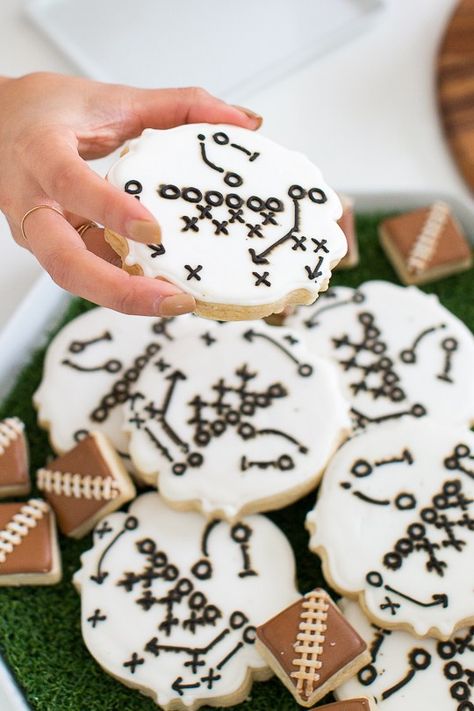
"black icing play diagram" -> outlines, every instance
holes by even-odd
[[[167,704],[169,699],[187,697],[194,699],[224,696],[239,689],[250,667],[264,670],[264,663],[254,649],[256,623],[297,597],[293,579],[294,563],[289,544],[276,526],[260,515],[232,524],[217,520],[207,521],[199,514],[179,513],[168,508],[155,492],[138,497],[127,514],[112,514],[97,527],[94,536],[94,546],[84,557],[82,570],[76,575],[83,597],[86,644],[106,668],[111,664],[120,678],[156,691],[158,703]],[[276,584],[269,579],[270,561],[267,554],[269,547],[279,558],[280,577]],[[117,626],[125,619],[128,624],[116,638]]]
[[[181,127],[168,132],[152,131],[143,134],[110,172],[109,179],[121,189],[139,199],[159,219],[162,229],[162,243],[145,245],[128,243],[126,265],[138,265],[150,277],[162,274],[181,284],[203,301],[218,304],[240,304],[243,309],[251,305],[275,303],[301,288],[303,301],[316,294],[346,249],[345,239],[336,222],[341,209],[336,196],[323,180],[319,170],[300,154],[283,148],[259,135],[233,126],[202,125]]]
[[[338,394],[333,375],[326,364],[312,359],[296,335],[284,329],[275,329],[260,321],[257,325],[230,323],[203,328],[185,341],[164,343],[156,356],[149,361],[133,388],[124,407],[126,428],[131,433],[130,454],[138,470],[148,477],[156,475],[165,496],[173,498],[200,499],[206,511],[224,509],[230,520],[248,502],[272,497],[272,492],[292,490],[318,477],[324,460],[340,433],[349,423],[345,404]],[[205,371],[199,364],[206,362]]]

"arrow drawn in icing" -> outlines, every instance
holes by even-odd
[[[291,238],[294,233],[299,231],[299,223],[300,217],[298,200],[293,198],[294,212],[294,218],[292,227],[284,235],[271,245],[258,254],[253,248],[249,249],[249,253],[254,264],[262,265],[263,264],[269,264],[267,257],[273,250]]]
[[[432,594],[432,602],[424,602],[416,599],[395,589],[388,585],[384,585],[384,589],[395,594],[400,597],[409,601],[418,606],[427,608],[441,605],[444,609],[448,607],[448,596],[445,594]]]
[[[323,274],[320,270],[321,266],[323,262],[323,258],[324,257],[320,256],[317,265],[312,270],[310,266],[305,266],[305,269],[308,275],[308,279],[316,281],[317,278]]]
[[[258,332],[253,329],[248,329],[243,335],[244,338],[251,343],[253,342],[255,338],[262,338],[271,343],[281,351],[289,358],[298,365],[298,374],[303,377],[311,376],[313,372],[313,366],[307,363],[303,363],[297,358],[286,348],[280,343],[266,334]]]
[[[118,533],[104,549],[99,559],[96,573],[89,578],[100,585],[101,585],[109,574],[109,573],[101,568],[107,555],[111,549],[122,535],[128,531],[133,531],[138,527],[139,523],[138,519],[133,516],[128,516],[125,521],[122,529]]]

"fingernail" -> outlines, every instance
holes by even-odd
[[[130,238],[140,242],[156,244],[161,243],[161,230],[160,225],[156,222],[140,220],[130,220],[126,226],[127,234]]]
[[[254,120],[255,124],[255,129],[260,128],[263,122],[263,117],[250,109],[239,105],[234,105],[234,107],[245,114],[250,119]]]
[[[156,313],[161,316],[167,317],[180,315],[194,311],[196,307],[196,303],[194,297],[188,294],[182,293],[181,293],[159,299],[156,306],[157,306]]]

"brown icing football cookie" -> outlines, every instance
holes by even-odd
[[[424,284],[468,269],[472,264],[471,248],[459,224],[446,203],[438,201],[431,206],[403,214],[383,221],[379,227],[380,243],[403,283],[408,284]]]
[[[30,490],[29,463],[28,448],[24,430],[24,424],[16,416],[0,421],[0,497],[5,498],[11,496],[20,496],[28,494]]]
[[[359,262],[359,256],[358,241],[355,221],[354,204],[354,200],[346,195],[339,195],[342,204],[343,212],[337,223],[341,228],[347,240],[347,253],[341,260],[337,266],[338,269],[349,269],[355,267]]]
[[[119,457],[105,436],[95,431],[83,439],[69,452],[50,462],[37,472],[37,486],[42,491],[56,513],[59,527],[65,535],[79,539],[92,529],[99,519],[116,510],[124,503],[135,497],[135,488]]]
[[[307,594],[295,603],[264,624],[257,628],[257,648],[267,662],[299,703],[304,706],[311,706],[369,662],[370,656],[366,644],[343,616],[325,591],[319,588]]]
[[[375,711],[376,707],[372,699],[364,697],[350,699],[326,705],[320,706],[316,709],[316,708],[310,711]]]
[[[56,529],[54,517],[49,505],[41,499],[30,499],[29,501],[0,504],[0,586],[29,585],[47,585],[57,583],[61,578],[61,565],[56,533]]]

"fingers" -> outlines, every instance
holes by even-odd
[[[17,244],[21,247],[29,251],[31,251],[30,247],[28,243],[24,238],[22,234],[19,226],[10,218],[4,213],[11,232],[14,239]]]
[[[27,219],[25,226],[29,246],[42,265],[58,285],[70,292],[106,307],[129,314],[172,316],[192,311],[196,306],[193,297],[180,291],[179,288],[167,282],[140,276],[131,276],[122,270],[106,262],[95,254],[88,251],[85,244],[72,226],[62,217],[51,210],[43,209],[32,213]]]
[[[104,238],[104,229],[97,227],[90,227],[82,234],[81,238],[85,244],[88,251],[92,252],[97,256],[111,264],[117,267],[121,267],[121,258]]]
[[[29,160],[43,191],[53,200],[69,212],[86,215],[91,219],[108,227],[119,234],[139,242],[156,244],[161,242],[161,231],[157,220],[140,201],[99,177],[78,155],[78,139],[72,130],[55,127],[54,131],[47,129],[43,132],[42,140],[32,144]],[[125,120],[125,134],[136,135],[145,127],[155,127],[166,128],[186,123],[204,122],[233,124],[251,129],[259,128],[262,119],[249,110],[229,105],[212,96],[202,89],[145,90],[116,86],[108,90],[120,93],[120,102],[129,118]]]
[[[43,154],[44,148],[36,155],[31,156],[34,162],[36,175],[43,190],[66,210],[78,214],[86,215],[91,219],[108,227],[119,234],[140,242],[158,244],[161,240],[161,230],[153,215],[137,200],[133,196],[121,191],[96,174],[79,156],[70,136],[59,134],[49,135],[47,145],[47,157]]]
[[[250,110],[243,107],[230,105],[213,96],[202,88],[189,88],[148,90],[144,89],[130,89],[130,106],[132,131],[130,136],[139,134],[146,127],[165,129],[189,123],[223,123],[232,124],[252,130],[258,129],[262,123],[262,117]]]

